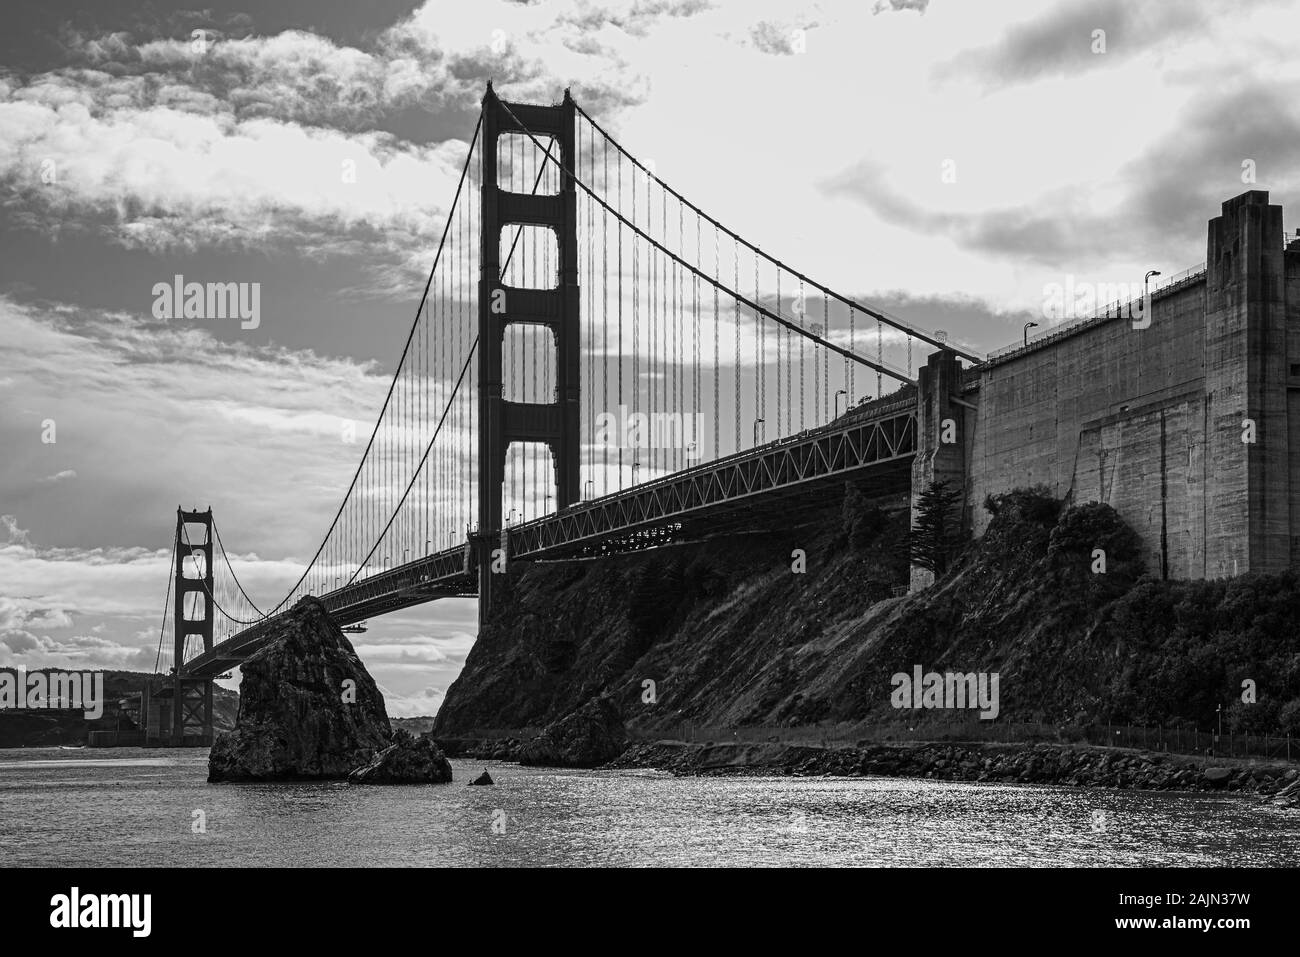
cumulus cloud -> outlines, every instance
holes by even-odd
[[[1300,200],[1300,176],[1290,158],[1300,134],[1300,104],[1263,81],[1245,78],[1220,88],[1215,95],[1197,98],[1171,120],[1180,132],[1176,137],[1156,136],[1132,144],[1130,158],[1104,179],[1064,184],[1028,201],[999,207],[984,206],[968,210],[926,204],[890,182],[887,170],[875,160],[865,160],[822,183],[830,193],[854,198],[886,222],[930,236],[942,236],[972,251],[1065,269],[1108,257],[1135,260],[1155,255],[1174,266],[1189,265],[1203,256],[1205,220],[1216,214],[1222,200],[1253,186],[1273,189],[1272,201],[1288,205]],[[1259,172],[1258,184],[1242,184],[1242,160],[1251,158]]]
[[[29,532],[18,527],[15,515],[0,515],[0,529],[4,532],[7,543],[11,545],[24,545],[29,544]]]
[[[896,12],[906,10],[913,10],[923,14],[928,7],[930,0],[877,0],[873,8],[873,13],[878,14],[891,11]]]
[[[965,51],[936,67],[935,74],[939,80],[977,77],[991,84],[1008,84],[1102,69],[1161,45],[1173,44],[1188,33],[1204,29],[1214,13],[1227,13],[1226,6],[1201,0],[1167,4],[1142,4],[1116,0],[1073,0],[1049,6],[1037,15],[1006,30],[1001,40],[984,47]],[[1094,31],[1103,31],[1104,49],[1095,45]]]

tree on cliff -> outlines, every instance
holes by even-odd
[[[938,576],[946,572],[962,542],[962,533],[959,506],[962,492],[950,488],[947,481],[930,482],[917,499],[917,520],[907,536],[907,548],[912,564],[928,570]]]

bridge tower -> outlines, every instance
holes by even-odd
[[[212,511],[185,511],[178,507],[175,544],[174,593],[174,663],[171,744],[178,747],[188,744],[206,746],[213,742],[213,694],[210,680],[183,677],[183,670],[186,639],[190,634],[202,638],[204,652],[212,649],[215,611],[211,597],[214,580],[214,551]],[[195,621],[186,619],[187,595],[198,593],[203,616]],[[203,526],[205,534],[201,543],[186,535],[186,524]],[[193,576],[186,576],[186,559],[191,559]]]
[[[580,304],[577,266],[578,258],[576,188],[568,172],[575,168],[576,107],[567,89],[561,106],[509,105],[509,113],[489,84],[483,102],[481,220],[481,273],[479,283],[479,483],[478,550],[480,623],[486,622],[493,602],[492,551],[501,545],[503,487],[507,451],[512,442],[546,443],[553,457],[556,507],[563,508],[580,499]],[[504,399],[502,360],[505,331],[511,323],[531,323],[551,330],[556,351],[556,388],[550,402],[517,402]],[[520,225],[554,230],[559,261],[554,286],[548,290],[507,287],[502,281],[501,240],[504,232]],[[514,133],[526,136],[525,127],[560,161],[560,192],[548,195],[517,193],[500,189],[498,181],[498,138]]]

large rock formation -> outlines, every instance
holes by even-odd
[[[538,736],[523,746],[519,761],[525,765],[564,767],[594,767],[612,760],[622,754],[628,743],[625,728],[617,707],[608,696],[601,696],[593,699],[572,713],[544,729]]]
[[[382,695],[348,640],[317,598],[305,597],[288,612],[277,634],[242,665],[240,708],[235,730],[217,737],[209,757],[209,782],[342,779],[390,744],[390,726]]]
[[[452,768],[447,758],[432,739],[424,735],[416,738],[407,731],[399,729],[393,733],[392,744],[375,754],[369,763],[352,771],[347,778],[350,784],[403,784],[448,783],[452,781]]]

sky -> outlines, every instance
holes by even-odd
[[[428,272],[487,80],[512,102],[557,103],[565,90],[669,184],[758,246],[832,287],[986,351],[1015,341],[1053,283],[1137,283],[1148,268],[1172,274],[1204,260],[1206,221],[1245,188],[1268,189],[1294,232],[1300,191],[1300,2],[1185,0],[832,0],[678,0],[437,3],[270,0],[184,4],[23,0],[8,4],[0,51],[0,473],[0,666],[153,669],[158,645],[176,506],[212,507],[244,586],[272,606],[304,568],[355,469],[358,449],[340,441],[340,420],[366,435],[380,407]],[[471,600],[444,600],[376,620],[353,640],[395,715],[432,715],[474,641],[477,609]],[[153,287],[178,275],[261,284],[260,323],[155,318]],[[352,161],[355,181],[341,182],[342,162]]]

